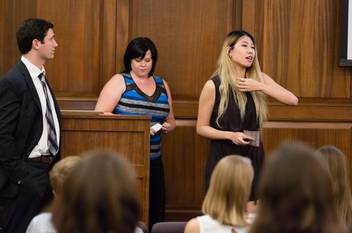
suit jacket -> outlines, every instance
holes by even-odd
[[[42,117],[42,112],[39,98],[32,79],[26,67],[23,62],[19,61],[16,66],[11,69],[4,77],[0,79],[0,197],[8,197],[15,196],[18,190],[18,186],[23,178],[30,174],[32,168],[27,162],[27,158],[40,139],[43,130]],[[57,115],[60,125],[61,117],[58,105],[55,97],[48,83],[50,91],[52,94]],[[60,159],[60,149],[55,159]]]

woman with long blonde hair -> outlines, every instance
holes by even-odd
[[[340,219],[343,220],[348,227],[352,227],[352,205],[351,184],[349,176],[350,175],[347,163],[345,154],[341,150],[336,147],[331,145],[321,147],[316,151],[322,156],[327,165],[330,174],[332,179],[332,186],[334,195],[334,199],[336,203],[337,208]]]
[[[225,156],[231,154],[237,154],[249,158],[254,168],[254,177],[252,191],[250,196],[250,200],[256,200],[255,189],[264,158],[264,153],[263,146],[260,139],[260,129],[266,118],[267,112],[266,95],[270,96],[279,101],[286,104],[296,105],[299,102],[296,96],[275,82],[267,75],[261,72],[256,49],[254,39],[248,32],[242,31],[232,31],[227,36],[224,42],[218,61],[218,66],[211,79],[206,82],[200,95],[197,125],[197,133],[202,136],[211,139],[209,155],[206,167],[206,187],[208,187],[210,177],[215,166],[220,159]]]
[[[190,220],[186,226],[185,233],[228,233],[235,232],[240,233],[248,231],[248,226],[246,209],[251,187],[253,176],[253,169],[250,163],[250,160],[241,156],[229,155],[220,160],[216,166],[212,175],[209,188],[205,198],[203,202],[202,211],[205,215]]]

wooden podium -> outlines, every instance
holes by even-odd
[[[61,151],[62,158],[71,155],[78,155],[84,151],[96,149],[110,149],[115,151],[119,154],[128,159],[133,165],[137,174],[137,190],[141,206],[141,219],[148,225],[149,188],[149,157],[150,121],[150,117],[144,116],[131,116],[109,115],[103,115],[97,112],[89,111],[62,110],[62,120]]]

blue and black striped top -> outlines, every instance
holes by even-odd
[[[151,116],[151,126],[157,123],[163,124],[165,120],[168,115],[170,110],[169,108],[168,97],[163,81],[160,77],[154,76],[153,78],[156,84],[156,88],[154,94],[151,96],[146,95],[143,91],[140,90],[132,78],[130,74],[125,74],[124,72],[123,77],[125,82],[126,88],[113,112],[113,113],[117,114],[128,115],[146,115]],[[161,156],[161,131],[150,137],[150,159],[154,159]]]

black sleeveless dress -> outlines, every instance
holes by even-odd
[[[216,123],[217,114],[220,101],[220,96],[219,87],[221,82],[219,76],[211,78],[215,85],[216,94],[214,106],[210,121],[210,126],[216,129],[226,131],[241,132],[244,130],[249,130],[254,131],[259,130],[259,122],[256,115],[255,104],[249,91],[246,93],[247,97],[247,101],[245,109],[245,115],[242,123],[240,113],[240,112],[232,93],[230,93],[228,106],[221,118],[219,120],[220,128]],[[259,176],[264,160],[264,149],[261,141],[259,147],[256,147],[248,145],[237,145],[229,140],[211,140],[208,158],[206,166],[206,189],[208,189],[211,174],[218,161],[225,156],[233,154],[240,155],[249,158],[254,169],[254,177],[250,196],[250,200],[256,200],[256,190]]]

